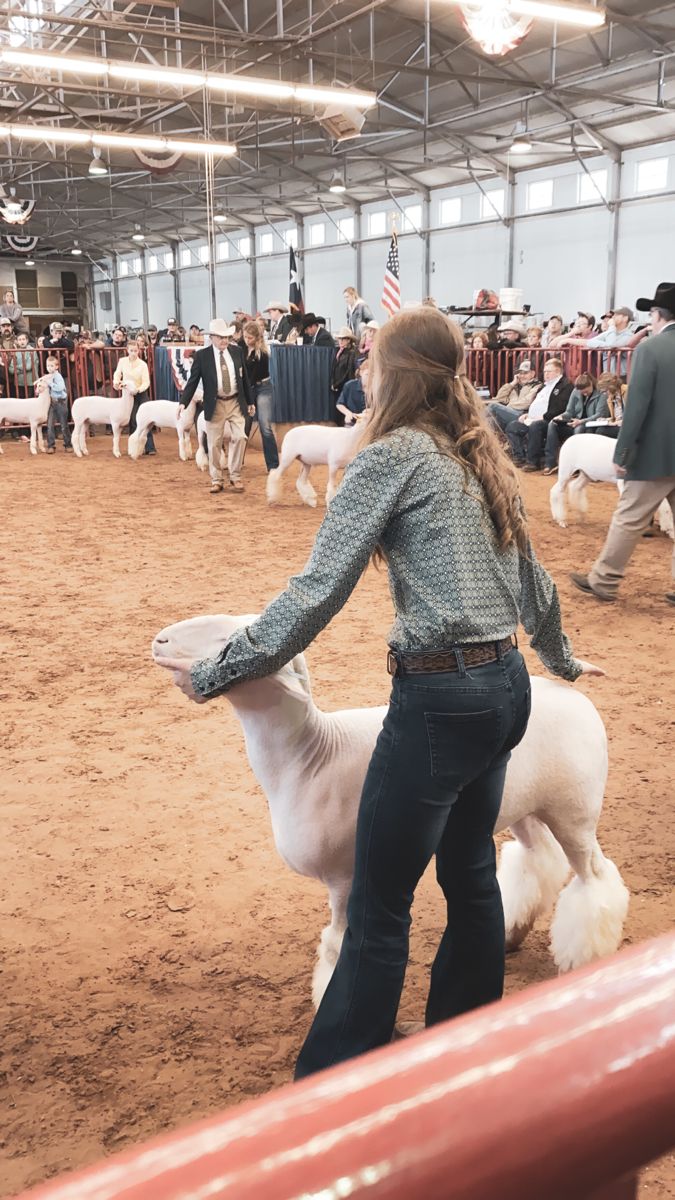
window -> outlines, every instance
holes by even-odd
[[[337,219],[338,233],[337,240],[342,243],[353,241],[355,232],[354,217],[346,217]]]
[[[164,256],[164,266],[167,271],[173,270],[174,266],[174,258],[173,251],[167,251]]]
[[[369,235],[374,237],[378,236],[382,236],[386,234],[386,212],[382,211],[369,213],[368,224]]]
[[[440,209],[440,224],[445,225],[460,223],[462,215],[462,202],[461,197],[452,197],[441,200]]]
[[[310,238],[310,246],[315,247],[324,245],[326,238],[326,227],[324,222],[317,222],[309,226]]]
[[[422,221],[422,209],[421,205],[415,205],[405,208],[403,215],[402,228],[402,232],[414,232],[421,229]]]
[[[38,287],[37,270],[22,268],[17,268],[15,274],[18,303],[27,308],[38,308]],[[74,272],[71,277],[75,282],[75,304],[68,307],[77,307],[77,296],[76,277]],[[65,293],[63,287],[63,272],[62,274],[62,291],[65,299]]]
[[[129,272],[129,265],[127,261],[121,261],[119,264],[119,276],[124,277],[128,276]]]
[[[142,262],[142,258],[139,256],[133,259],[133,271],[139,276],[142,272],[143,265]]]
[[[198,251],[198,256],[200,263],[204,264],[204,265],[208,264],[210,256],[209,248],[208,244],[204,244],[199,246]]]
[[[238,248],[240,255],[244,258],[249,258],[251,251],[251,238],[247,236],[239,239],[238,244]]]
[[[180,261],[181,267],[186,268],[191,266],[192,260],[192,254],[191,250],[187,246],[181,250]]]
[[[261,233],[260,240],[260,250],[261,254],[269,254],[273,253],[274,243],[273,233]]]
[[[599,203],[601,196],[606,198],[607,190],[607,171],[603,169],[581,174],[578,178],[578,203]]]
[[[73,271],[61,272],[61,288],[63,299],[63,308],[68,309],[78,307],[78,281],[77,274]]]
[[[644,194],[665,189],[668,181],[668,158],[643,160],[637,164],[635,191]]]
[[[490,190],[487,194],[481,194],[480,214],[482,220],[495,220],[499,216],[503,216],[505,204],[505,193],[503,189]]]
[[[552,207],[553,201],[553,179],[545,179],[531,182],[527,185],[527,200],[526,202],[528,211],[538,210]]]
[[[219,261],[226,261],[229,257],[230,246],[228,241],[221,240],[218,244],[217,256]]]
[[[157,271],[159,266],[159,261],[157,255],[150,255],[148,261],[148,271],[153,272]]]
[[[287,248],[297,249],[298,243],[298,232],[296,227],[292,227],[284,232],[283,237],[284,242]]]

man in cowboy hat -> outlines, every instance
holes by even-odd
[[[304,315],[302,321],[303,343],[307,345],[315,345],[335,348],[335,342],[331,335],[324,327],[324,319],[311,312]]]
[[[626,481],[609,529],[604,547],[587,575],[572,573],[571,580],[580,590],[604,601],[614,601],[627,564],[640,537],[647,529],[656,510],[664,499],[668,501],[675,518],[675,405],[673,401],[675,374],[675,282],[660,283],[653,298],[639,298],[636,306],[638,310],[650,313],[652,336],[642,343],[634,354],[625,410],[614,456],[617,474]],[[675,590],[666,594],[666,600],[675,606]],[[675,577],[675,551],[672,569]]]
[[[520,347],[525,346],[526,342],[526,324],[523,319],[513,318],[500,325],[497,331],[500,344],[507,348]]]
[[[187,406],[201,383],[203,391],[203,410],[206,423],[211,493],[223,492],[224,483],[221,459],[225,426],[229,425],[230,439],[228,458],[229,491],[242,493],[241,472],[246,443],[245,424],[249,406],[254,404],[241,350],[237,345],[228,342],[235,328],[221,319],[213,319],[209,325],[210,345],[194,353],[190,376],[181,396],[181,407]]]
[[[262,311],[269,315],[269,322],[268,339],[280,342],[285,341],[292,326],[292,321],[289,315],[289,306],[278,300],[274,300]]]

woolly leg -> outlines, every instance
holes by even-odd
[[[43,435],[43,427],[39,424],[37,426],[37,440],[38,448],[41,453],[46,453],[46,448]]]
[[[30,426],[31,433],[30,436],[30,452],[33,456],[38,454],[37,446],[37,430],[38,426],[35,422],[31,421]]]
[[[309,481],[311,466],[302,462],[300,473],[296,481],[296,488],[300,495],[304,503],[313,508],[317,506],[317,494]]]
[[[112,422],[113,440],[113,455],[117,458],[121,458],[120,441],[121,427],[119,423]]]
[[[336,494],[339,485],[337,476],[338,474],[338,469],[329,468],[329,474],[326,494],[325,499],[326,507],[328,507]]]
[[[312,998],[314,1009],[318,1008],[331,977],[338,959],[347,922],[346,908],[352,879],[329,886],[329,898],[332,916],[331,924],[322,931],[312,981]]]
[[[280,503],[282,498],[282,477],[285,469],[281,464],[277,469],[273,470],[268,473],[266,485],[266,496],[269,504]]]
[[[140,459],[141,453],[141,442],[139,429],[138,428],[128,436],[128,455],[134,460]]]
[[[559,479],[551,490],[549,499],[551,511],[554,520],[563,528],[567,528],[566,515],[565,493],[567,481]]]
[[[604,856],[596,839],[590,847],[564,846],[576,874],[560,895],[551,928],[551,950],[558,969],[564,971],[579,967],[596,959],[614,953],[620,945],[629,904],[629,893],[615,864]]]
[[[504,843],[501,849],[498,877],[504,909],[507,951],[512,951],[519,947],[532,928],[537,917],[550,911],[569,873],[569,864],[561,847],[549,829],[537,817],[529,816],[513,825],[511,831],[516,840]]]
[[[190,430],[186,430],[183,434],[184,461],[190,461],[193,457],[193,450]]]
[[[580,515],[582,520],[588,511],[588,502],[587,487],[590,481],[588,476],[584,472],[580,471],[570,482],[568,491],[570,503],[577,511]]]

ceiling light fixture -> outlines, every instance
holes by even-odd
[[[329,186],[329,192],[336,194],[344,194],[347,190],[344,177],[337,171],[333,173]]]
[[[173,87],[200,88],[205,87],[222,92],[282,100],[295,100],[312,104],[339,103],[359,108],[369,108],[377,103],[376,93],[338,86],[332,87],[293,84],[282,81],[260,79],[241,75],[230,75],[215,71],[197,72],[96,59],[89,59],[68,56],[58,57],[37,51],[2,50],[0,60],[8,64],[72,74],[107,75],[111,77],[140,83],[161,84]],[[533,2],[536,0],[516,0],[520,3]]]
[[[23,264],[27,267],[34,267],[35,265],[35,260],[29,258],[25,260],[25,264]]]
[[[229,219],[227,214],[223,212],[216,212],[213,217],[214,223],[221,224],[225,224]]]
[[[73,256],[81,256],[83,252],[79,247],[78,241],[74,239],[73,247],[71,252]]]
[[[226,156],[237,155],[237,146],[230,143],[166,138],[154,136],[129,135],[98,131],[94,132],[81,130],[33,125],[16,125],[0,125],[0,136],[37,141],[56,142],[66,144],[88,144],[94,147],[103,147],[125,149],[135,149]]]
[[[101,151],[98,147],[94,147],[92,151],[93,156],[88,169],[89,176],[105,176],[109,173],[106,165],[101,158]]]
[[[515,135],[513,142],[509,148],[510,153],[518,155],[523,155],[531,152],[533,148],[530,139],[524,135]]]
[[[497,19],[506,15],[543,19],[561,24],[591,28],[598,28],[605,24],[606,14],[603,9],[584,5],[569,4],[556,0],[445,0],[449,3],[460,6],[471,14],[493,13]]]

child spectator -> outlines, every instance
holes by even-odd
[[[50,405],[48,417],[47,436],[47,454],[55,454],[55,424],[59,423],[65,451],[72,451],[71,436],[68,423],[68,400],[66,384],[60,371],[58,358],[49,355],[46,361],[46,376],[41,377],[39,384],[47,385],[50,396]]]
[[[366,396],[365,391],[368,382],[369,366],[368,360],[364,360],[357,370],[355,378],[346,382],[343,387],[340,395],[339,402],[336,406],[337,410],[345,417],[345,425],[353,424],[356,416],[364,411],[366,407]]]

